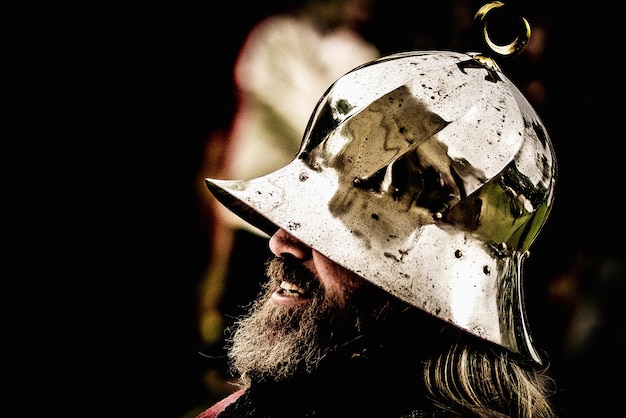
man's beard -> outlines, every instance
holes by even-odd
[[[295,260],[277,257],[268,262],[267,273],[269,280],[263,287],[262,295],[252,303],[248,315],[235,322],[235,331],[229,343],[229,357],[232,367],[244,383],[263,380],[280,381],[288,380],[295,375],[314,371],[328,355],[354,340],[374,330],[380,321],[383,312],[403,309],[405,305],[357,276],[346,287],[346,292],[340,295],[327,295],[317,279]],[[268,300],[283,279],[307,289],[310,299],[308,303],[289,306],[277,305]]]

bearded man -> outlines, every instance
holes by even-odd
[[[555,417],[550,401],[551,381],[545,372],[546,360],[536,349],[530,335],[523,297],[522,264],[551,209],[556,175],[556,162],[549,137],[533,108],[491,59],[482,56],[440,51],[415,51],[388,56],[356,68],[333,84],[315,108],[297,156],[283,168],[258,178],[239,180],[206,179],[209,189],[224,206],[269,236],[269,248],[275,256],[267,263],[268,282],[247,315],[237,320],[229,344],[229,360],[240,390],[200,414],[199,418],[260,417],[333,417],[366,416],[396,418],[423,417]]]

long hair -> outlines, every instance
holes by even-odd
[[[464,338],[462,335],[459,341],[451,345],[440,354],[424,363],[424,382],[427,390],[434,403],[441,408],[465,416],[474,416],[484,418],[554,418],[556,414],[549,398],[554,392],[553,381],[535,365],[515,358],[508,351],[487,345],[461,342]]]

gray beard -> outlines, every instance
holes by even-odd
[[[229,342],[229,358],[232,369],[245,385],[255,381],[285,381],[298,374],[313,372],[330,353],[374,328],[378,322],[382,312],[386,312],[391,306],[400,306],[387,294],[364,281],[362,285],[334,300],[326,296],[318,281],[309,277],[304,279],[311,294],[311,303],[286,307],[277,305],[269,300],[272,293],[277,289],[280,282],[287,275],[281,259],[274,259],[268,265],[268,276],[270,280],[264,285],[263,294],[251,306],[248,315],[235,322],[235,330]],[[296,280],[291,272],[290,281]],[[299,269],[296,273],[307,275]],[[300,276],[299,283],[304,283]]]

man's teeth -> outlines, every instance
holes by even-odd
[[[285,292],[291,294],[303,294],[305,293],[305,289],[303,289],[291,283],[285,281],[281,281],[280,288]]]

